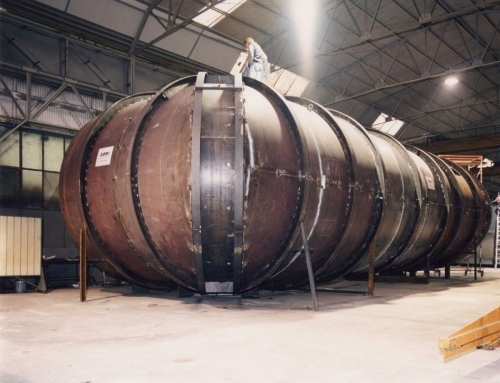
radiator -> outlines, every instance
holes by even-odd
[[[41,271],[41,238],[42,222],[41,218],[6,216],[0,216],[0,277],[11,276],[39,276]]]

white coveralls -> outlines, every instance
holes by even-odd
[[[265,80],[270,73],[270,68],[269,64],[267,60],[267,56],[262,49],[258,43],[253,42],[248,45],[248,52],[247,66],[242,75],[261,81]]]

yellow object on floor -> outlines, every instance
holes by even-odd
[[[460,330],[445,338],[441,338],[439,341],[439,347],[443,353],[445,361],[451,358],[459,355],[474,348],[476,348],[499,341],[500,336],[500,307],[471,323]]]

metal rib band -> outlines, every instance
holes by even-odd
[[[192,134],[191,177],[191,203],[192,231],[193,247],[195,270],[197,286],[198,290],[202,293],[206,292],[204,277],[202,250],[201,221],[201,205],[200,201],[201,197],[200,172],[201,162],[201,128],[202,98],[203,86],[207,72],[200,72],[197,77],[195,88],[195,92],[193,110]]]
[[[89,133],[85,148],[82,154],[80,173],[80,184],[84,186],[80,190],[80,204],[87,227],[88,236],[90,241],[99,252],[102,258],[115,269],[116,272],[125,279],[146,286],[152,286],[149,281],[139,276],[132,271],[124,267],[114,259],[113,255],[108,250],[102,241],[86,207],[88,203],[86,192],[86,175],[93,144],[98,135],[112,117],[122,109],[144,98],[148,98],[154,95],[154,93],[141,93],[124,99],[117,102],[96,120],[92,129]]]
[[[235,132],[235,174],[234,197],[234,253],[233,264],[234,268],[233,277],[233,294],[240,294],[243,260],[243,215],[244,193],[244,122],[243,103],[241,99],[242,81],[242,77],[240,73],[235,76],[235,92],[234,96],[235,108],[235,118],[234,122]]]

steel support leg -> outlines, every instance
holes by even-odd
[[[87,265],[86,242],[86,226],[80,230],[80,255],[79,253],[80,259],[80,288],[80,302],[86,302],[87,284]]]
[[[449,265],[445,265],[445,279],[450,279],[451,275],[451,266]]]
[[[306,234],[303,222],[300,223],[301,229],[303,242],[304,246],[306,262],[307,266],[310,285],[311,292],[313,300],[314,308],[315,311],[318,311],[318,307],[316,290],[312,265]]]
[[[425,272],[426,276],[426,283],[429,284],[430,282],[430,259],[428,255],[427,254],[426,261],[426,268]]]
[[[367,290],[368,295],[373,295],[374,289],[374,281],[375,279],[374,274],[375,252],[375,241],[372,241],[369,248],[369,260],[368,281],[368,292]]]
[[[474,280],[477,280],[477,238],[475,238],[474,241]]]

